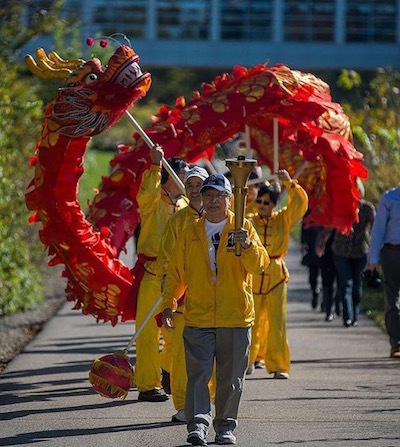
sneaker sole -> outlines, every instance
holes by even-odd
[[[164,402],[169,400],[169,397],[166,395],[158,397],[148,397],[144,396],[144,397],[139,395],[138,400],[138,401],[143,402],[151,402],[153,403]]]
[[[276,376],[274,375],[273,379],[278,380],[288,380],[289,378],[289,374],[288,376],[284,376],[282,375]]]
[[[186,421],[180,420],[177,418],[173,416],[171,420],[171,422],[176,423],[182,424],[186,424]]]
[[[192,436],[194,437],[189,437],[187,438],[187,442],[193,445],[200,446],[207,446],[207,442],[199,437],[196,437]]]
[[[215,439],[215,444],[220,445],[235,445],[236,443],[236,438],[235,440],[221,439]]]

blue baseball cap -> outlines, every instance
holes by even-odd
[[[207,188],[211,188],[215,189],[219,191],[226,192],[230,194],[232,194],[232,190],[231,185],[229,181],[224,175],[220,174],[213,174],[203,181],[203,185],[200,191],[201,193]]]

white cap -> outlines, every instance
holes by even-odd
[[[184,183],[191,177],[197,177],[204,181],[205,179],[209,177],[209,175],[207,171],[205,169],[198,166],[194,166],[185,173],[184,178]]]

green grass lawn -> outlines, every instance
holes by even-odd
[[[363,314],[370,318],[374,320],[378,327],[385,331],[384,312],[384,297],[383,286],[381,285],[379,289],[368,288],[364,286],[363,289],[361,302],[361,306]]]
[[[101,177],[109,174],[110,167],[108,162],[114,157],[115,153],[111,151],[101,151],[89,149],[85,155],[84,164],[84,172],[79,182],[78,199],[84,213],[87,209],[87,202],[92,200],[95,194],[92,188],[99,188],[101,181]]]

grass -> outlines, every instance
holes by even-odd
[[[361,306],[363,314],[372,319],[376,324],[379,327],[386,332],[384,317],[384,293],[382,285],[377,289],[365,287],[364,286],[363,290],[361,302]]]
[[[110,168],[109,161],[114,157],[115,153],[111,151],[102,151],[91,149],[89,149],[86,154],[84,162],[84,172],[79,182],[78,199],[82,209],[87,211],[87,202],[92,200],[95,194],[92,188],[99,188],[102,176],[108,175]]]

